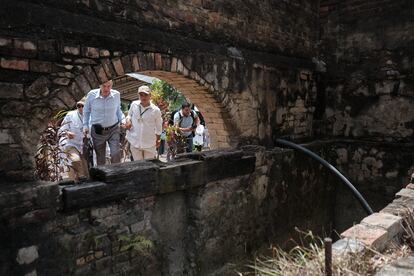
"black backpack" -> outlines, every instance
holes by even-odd
[[[203,116],[201,112],[199,111],[194,111],[196,112],[198,117],[199,117],[200,123],[202,125],[205,127],[205,121]]]
[[[176,113],[180,111],[180,109],[178,109],[173,111],[172,111],[170,115],[170,117],[168,121],[168,124],[172,126],[173,124],[174,126],[174,117]]]

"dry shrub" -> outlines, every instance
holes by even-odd
[[[286,251],[276,247],[272,248],[272,257],[257,257],[252,265],[248,265],[249,271],[245,272],[238,272],[239,276],[255,275],[266,276],[272,276],[281,275],[285,276],[302,275],[325,275],[325,258],[323,242],[321,239],[313,235],[312,232],[307,232],[304,239],[308,242],[295,246],[292,250]],[[339,255],[333,255],[332,268],[333,275],[373,275],[382,267],[386,264],[388,264],[397,259],[411,254],[412,250],[407,244],[400,244],[392,243],[385,252],[381,253],[370,248],[366,248],[366,250]],[[414,231],[405,234],[404,242],[409,242],[412,246],[414,243]],[[414,215],[411,218],[414,223]],[[412,226],[412,223],[406,225]]]

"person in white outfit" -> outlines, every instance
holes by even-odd
[[[127,130],[126,137],[130,144],[130,149],[134,160],[150,159],[155,157],[156,153],[156,148],[158,148],[160,144],[160,137],[162,130],[162,121],[161,112],[159,108],[151,102],[151,89],[147,86],[142,86],[138,88],[139,100],[132,102],[126,119],[125,127]]]
[[[62,148],[68,159],[68,163],[69,169],[68,174],[71,179],[78,181],[80,177],[88,177],[88,173],[87,162],[82,153],[83,147],[83,116],[84,98],[83,100],[78,101],[76,105],[77,109],[72,111],[68,112],[62,122],[59,131],[64,139],[61,140],[61,144]]]

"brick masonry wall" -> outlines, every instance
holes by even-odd
[[[297,236],[293,228],[310,229],[317,233],[331,229],[332,194],[333,190],[331,185],[320,185],[322,179],[330,179],[316,163],[304,160],[291,151],[278,149],[268,152],[263,147],[249,146],[243,150],[217,151],[189,155],[172,165],[160,166],[156,163],[139,161],[128,165],[123,163],[123,173],[112,166],[107,166],[91,171],[92,181],[78,185],[67,183],[27,183],[9,187],[0,193],[1,218],[0,239],[2,246],[0,250],[0,273],[6,275],[25,275],[31,273],[39,275],[101,275],[105,274],[116,275],[134,274],[153,275],[209,275],[215,272],[227,275],[236,269],[228,264],[243,260],[258,250],[269,248],[269,244],[290,245],[287,241]],[[154,244],[150,251],[129,250],[125,247],[131,240],[141,238]]]
[[[233,22],[230,18],[241,20],[247,11],[243,9],[229,9],[237,3],[206,2],[176,3],[175,9],[166,9],[157,2],[147,3],[143,1],[133,7],[120,2],[83,1],[75,3],[69,2],[47,1],[41,5],[35,1],[6,1],[0,12],[0,26],[8,26],[0,30],[0,150],[8,157],[0,161],[0,174],[3,182],[32,180],[35,148],[41,132],[56,111],[70,108],[88,91],[108,79],[124,75],[124,73],[149,70],[172,72],[193,80],[206,89],[216,98],[217,110],[223,109],[223,121],[230,118],[235,130],[226,137],[218,139],[222,145],[230,144],[230,140],[253,141],[272,146],[278,134],[291,134],[298,138],[308,138],[312,132],[312,119],[316,94],[312,70],[313,66],[309,59],[314,53],[312,41],[315,31],[313,22],[317,16],[314,3],[298,3],[294,1],[270,4],[276,9],[267,9],[265,16],[252,17],[251,28],[243,29],[243,37],[240,33],[241,28],[227,28],[226,22]],[[297,20],[298,22],[280,25],[280,31],[269,30],[279,38],[270,38],[257,31],[263,20],[273,17],[274,13],[287,15],[275,17],[281,20]],[[224,36],[217,36],[207,28],[209,20],[182,21],[180,16],[190,14],[195,18],[204,18],[204,14],[216,14],[218,29]],[[271,51],[260,46],[274,43],[273,39],[278,40],[279,50]],[[217,125],[216,134],[221,136],[227,128]],[[186,25],[201,29],[196,33],[186,31]],[[294,12],[303,12],[303,17],[287,16]],[[303,53],[293,53],[288,49],[298,49]],[[166,31],[165,20],[172,22]],[[265,28],[274,28],[274,21]],[[13,14],[20,14],[18,21]],[[226,43],[230,38],[234,43]],[[262,39],[255,40],[258,34]],[[297,47],[301,43],[307,45]]]
[[[412,1],[322,1],[321,50],[322,59],[327,63],[327,72],[323,74],[322,81],[324,89],[319,92],[325,108],[323,127],[325,135],[352,137],[386,141],[411,141],[414,134],[411,108],[414,88],[413,83],[413,23],[411,19],[413,15],[413,6]]]
[[[44,8],[51,11],[56,10],[73,14],[80,19],[84,15],[119,23],[125,23],[150,29],[179,34],[189,38],[212,41],[217,40],[220,44],[224,44],[285,54],[292,56],[298,55],[310,57],[310,53],[315,52],[314,43],[317,38],[317,31],[318,1],[276,1],[264,2],[259,5],[254,1],[221,1],[203,0],[185,1],[181,0],[175,1],[147,1],[143,0],[135,1],[106,1],[102,0],[70,1],[64,3],[60,1],[50,0],[42,3]],[[36,3],[36,1],[20,1],[21,5]]]

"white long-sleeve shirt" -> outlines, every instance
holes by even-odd
[[[68,112],[62,122],[59,131],[59,133],[63,133],[67,131],[73,132],[75,135],[73,139],[66,138],[62,140],[61,144],[64,149],[67,147],[71,146],[75,147],[80,151],[78,152],[82,152],[83,140],[83,118],[82,114],[79,113],[78,110],[74,110]]]
[[[132,102],[128,114],[127,119],[131,120],[132,125],[131,129],[126,132],[126,137],[129,142],[133,147],[143,149],[151,148],[156,146],[156,135],[160,135],[162,131],[162,123],[161,112],[159,108],[151,102],[148,107],[144,107],[141,105],[139,100]]]

